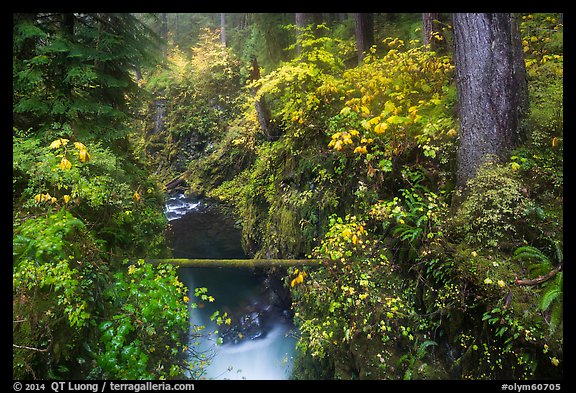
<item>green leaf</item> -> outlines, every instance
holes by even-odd
[[[417,356],[419,359],[423,357],[425,353],[427,348],[431,346],[435,346],[438,345],[435,341],[431,340],[426,340],[419,345],[419,347],[417,351]]]
[[[541,311],[546,311],[550,306],[552,302],[560,296],[561,296],[563,292],[562,289],[559,289],[555,287],[553,287],[544,294],[541,299],[539,303],[539,307]]]
[[[382,159],[378,164],[380,169],[385,172],[391,172],[392,170],[392,161],[388,159]]]

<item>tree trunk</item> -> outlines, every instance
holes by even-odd
[[[163,64],[166,64],[167,57],[168,35],[168,29],[167,14],[165,13],[161,13],[161,22],[160,37],[162,40],[162,58]]]
[[[310,25],[317,25],[322,23],[322,13],[295,13],[295,24],[297,29],[297,34],[299,37],[303,29]],[[300,54],[301,50],[300,43],[297,46],[297,54]]]
[[[179,13],[176,13],[175,16],[175,42],[178,44],[180,41],[180,36],[179,32],[180,28],[179,23]]]
[[[220,17],[221,33],[221,43],[223,47],[226,47],[226,30],[225,26],[226,14],[224,13],[220,13]]]
[[[150,132],[151,135],[157,134],[161,132],[163,128],[163,124],[164,118],[166,111],[166,98],[157,98],[154,102],[154,106],[155,116],[153,129]],[[164,93],[164,89],[158,94],[163,95]]]
[[[522,141],[525,132],[521,126],[521,121],[525,114],[528,106],[526,73],[521,50],[521,40],[515,17],[508,13],[455,13],[453,17],[457,90],[460,115],[460,127],[458,155],[457,185],[461,187],[476,174],[478,167],[489,157],[496,157],[503,160],[507,158],[510,151]]]
[[[315,24],[316,25],[321,23],[322,21],[322,14],[320,13],[296,13],[295,16],[295,23],[298,28],[304,28],[311,24]]]
[[[167,103],[164,97],[165,93],[165,89],[162,89],[156,93],[156,98],[153,104],[155,114],[154,125],[149,134],[153,135],[161,132],[163,128],[163,124],[166,111],[166,107]],[[161,13],[160,19],[161,23],[160,28],[160,37],[162,41],[162,62],[163,68],[167,66],[168,25],[167,13]]]
[[[358,64],[361,64],[363,60],[365,54],[370,48],[374,43],[374,13],[355,13],[355,32],[357,47],[358,60]]]
[[[446,41],[442,32],[439,13],[422,13],[422,20],[423,42],[424,45],[429,45],[431,51],[437,51],[444,50],[446,46],[445,43]]]
[[[258,96],[257,92],[257,88],[253,88],[252,93],[255,98],[255,107],[259,124],[267,141],[272,141],[277,140],[280,135],[280,130],[271,123],[271,113],[263,96]],[[249,77],[250,82],[260,79],[260,70],[259,65],[255,56],[252,56],[251,63],[251,69]]]

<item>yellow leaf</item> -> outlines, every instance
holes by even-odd
[[[65,203],[67,204],[70,200],[70,196],[68,195],[64,195],[63,198]]]
[[[80,142],[74,142],[74,146],[79,150],[85,150],[87,149],[85,145]]]
[[[51,143],[50,146],[51,149],[60,148],[58,147],[67,145],[69,140],[64,138],[59,138]]]
[[[377,134],[381,134],[386,131],[387,127],[388,129],[388,124],[386,123],[378,123],[374,129],[374,130]]]
[[[306,274],[306,273],[302,271],[292,280],[291,281],[291,287],[293,287],[297,284],[302,283]]]
[[[50,147],[51,149],[55,149],[60,147],[61,145],[61,141],[62,140],[58,139],[54,141],[50,144],[49,148]]]
[[[378,124],[380,121],[381,120],[379,116],[375,116],[377,117],[374,117],[368,121],[368,124],[371,125]]]
[[[79,150],[78,155],[79,153],[79,160],[84,163],[90,160],[90,156],[86,149],[81,149],[83,150]]]
[[[350,237],[352,233],[350,229],[349,228],[345,228],[342,232],[342,236],[347,239],[348,238]]]
[[[63,157],[59,165],[57,165],[61,168],[59,169],[66,170],[70,169],[72,165],[70,161],[65,157]]]
[[[133,198],[134,202],[136,202],[140,201],[141,197],[140,193],[137,192],[139,191],[135,191],[132,197],[132,200]]]
[[[345,115],[349,114],[351,110],[351,108],[349,107],[344,107],[340,112],[340,114]]]
[[[552,147],[556,148],[557,147],[558,147],[560,143],[560,139],[558,137],[554,137],[552,140]]]
[[[391,101],[387,101],[384,106],[384,113],[387,114],[395,111],[396,109],[396,108],[395,104]]]
[[[367,153],[367,150],[365,146],[359,146],[354,149],[354,153],[365,154]]]

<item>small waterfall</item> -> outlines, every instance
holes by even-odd
[[[193,325],[191,329],[191,346],[197,341],[196,351],[212,355],[212,359],[206,370],[206,379],[244,379],[275,380],[288,379],[291,373],[296,342],[289,306],[273,300],[276,296],[270,296],[270,283],[263,274],[248,269],[228,268],[180,268],[179,272],[181,280],[189,287],[189,298],[198,304],[198,308],[190,308],[190,320],[192,324],[205,326],[203,337],[198,341],[193,338]],[[166,208],[166,214],[172,227],[167,236],[173,247],[173,256],[185,258],[245,258],[240,241],[240,233],[231,219],[221,214],[218,209],[208,203],[179,194],[170,195]],[[208,294],[215,298],[215,302],[204,302],[194,297],[194,290],[198,287],[208,288]],[[233,323],[219,326],[209,318],[217,310],[222,315],[225,311]],[[216,329],[224,344],[216,346]]]
[[[169,222],[178,219],[189,213],[202,208],[202,202],[198,200],[192,200],[181,193],[172,195],[168,198],[165,208],[165,214]]]

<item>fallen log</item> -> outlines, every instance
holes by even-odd
[[[182,177],[185,175],[179,175],[179,176],[173,179],[164,185],[164,188],[167,190],[172,190],[180,186],[184,186],[186,182],[186,180]]]
[[[170,264],[182,267],[192,267],[199,268],[203,267],[220,268],[232,267],[237,268],[275,267],[306,266],[320,266],[322,260],[314,259],[198,259],[176,258],[169,258],[167,259],[147,259],[146,262],[154,264]]]

